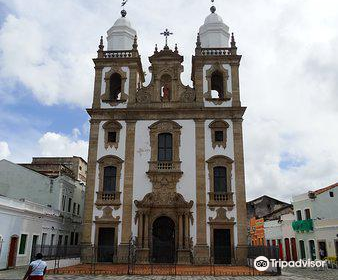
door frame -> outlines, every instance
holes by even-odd
[[[10,237],[9,248],[7,258],[7,268],[14,268],[16,267],[16,263],[18,251],[19,237],[20,236],[15,234]],[[14,248],[13,249],[13,266],[9,266],[9,260],[11,252],[12,239],[14,238],[16,239],[16,243]]]

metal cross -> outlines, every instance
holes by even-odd
[[[165,37],[165,46],[167,46],[167,42],[168,36],[173,35],[172,31],[171,33],[167,28],[164,32],[160,33],[160,35],[164,35]]]
[[[124,7],[128,1],[129,0],[123,0],[121,6]]]

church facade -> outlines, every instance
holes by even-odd
[[[154,53],[149,57],[151,77],[149,85],[143,86],[145,79],[139,52],[136,33],[123,10],[122,15],[108,32],[106,49],[101,38],[95,65],[95,82],[92,108],[87,110],[90,116],[90,134],[87,182],[85,202],[82,260],[87,261],[93,253],[89,246],[95,246],[95,252],[98,262],[128,263],[129,247],[131,241],[136,247],[136,259],[138,263],[184,263],[205,264],[210,262],[224,264],[243,263],[246,259],[247,238],[245,184],[243,151],[242,120],[245,108],[241,106],[239,83],[239,68],[241,57],[237,52],[234,36],[230,36],[228,28],[213,6],[197,36],[195,53],[192,57],[192,87],[183,84],[181,80],[183,58],[176,47],[171,50],[167,43],[161,51],[156,47]],[[171,35],[167,29],[163,35]]]

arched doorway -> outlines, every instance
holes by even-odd
[[[165,216],[161,216],[154,221],[152,229],[152,260],[157,263],[173,263],[175,259],[175,224],[173,220]]]
[[[12,236],[10,242],[8,258],[7,266],[8,268],[12,268],[15,267],[16,263],[17,246],[18,244],[18,236]]]

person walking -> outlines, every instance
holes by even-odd
[[[39,252],[36,256],[36,260],[31,262],[27,271],[23,279],[24,280],[43,280],[46,273],[47,266],[46,262],[41,259],[43,259],[43,255],[40,253]]]

